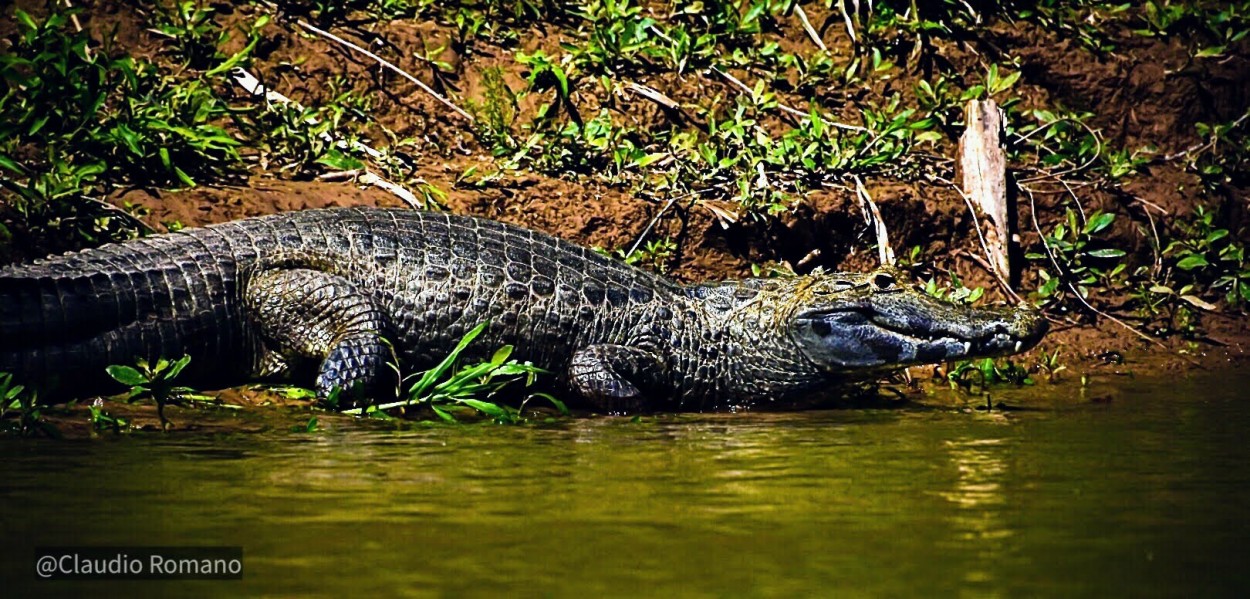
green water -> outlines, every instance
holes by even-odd
[[[5,441],[2,480],[3,579],[8,589],[41,594],[87,591],[300,596],[486,595],[811,596],[815,595],[1058,596],[1244,595],[1250,588],[1250,444],[1250,376],[1226,373],[1183,380],[1117,379],[1093,402],[1078,396],[1076,386],[1047,387],[1006,398],[1030,410],[995,412],[917,406],[889,409],[626,419],[575,419],[538,427],[460,426],[393,432],[356,427],[312,435],[278,432],[224,437],[152,434],[79,442]],[[33,546],[56,545],[236,545],[244,548],[245,578],[241,581],[48,582],[35,579]]]

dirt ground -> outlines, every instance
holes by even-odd
[[[662,206],[595,178],[555,178],[532,172],[505,172],[489,186],[458,184],[457,177],[471,166],[488,167],[493,160],[465,123],[412,84],[331,43],[280,23],[270,25],[251,71],[280,92],[310,107],[328,100],[328,81],[338,78],[374,99],[374,117],[399,137],[413,137],[419,176],[447,193],[446,209],[536,228],[580,243],[612,249],[630,246]],[[1180,152],[1198,143],[1194,124],[1235,119],[1250,102],[1250,55],[1244,42],[1223,60],[1194,63],[1177,43],[1143,38],[1124,43],[1113,56],[1095,57],[1074,41],[1026,23],[992,23],[980,38],[945,43],[936,50],[943,60],[974,67],[981,56],[1011,54],[1021,57],[1025,99],[1091,111],[1103,137],[1124,147],[1155,146],[1162,155]],[[794,210],[771,221],[741,221],[726,228],[706,205],[676,206],[657,222],[657,230],[680,240],[668,274],[683,281],[749,276],[751,264],[786,262],[802,273],[818,266],[846,270],[871,268],[876,261],[852,192],[828,188],[809,194]],[[122,189],[106,198],[115,205],[136,204],[151,210],[146,220],[157,229],[173,221],[195,226],[284,211],[333,206],[402,206],[402,202],[386,191],[345,181],[293,180],[260,171],[235,185],[204,185],[190,190]],[[1053,331],[1038,351],[1058,351],[1073,372],[1116,370],[1121,359],[1151,371],[1179,372],[1195,367],[1218,368],[1243,359],[1250,344],[1250,329],[1242,313],[1203,314],[1204,339],[1193,341],[1176,337],[1147,341],[1105,318],[1090,319],[1055,313]],[[986,286],[993,298],[1002,298],[986,271],[970,256],[979,253],[972,217],[957,191],[937,184],[880,179],[864,181],[882,213],[897,252],[919,245],[938,267],[955,272],[969,284]],[[1093,189],[1082,192],[1086,207],[1120,214],[1114,240],[1135,255],[1149,254],[1147,216],[1163,224],[1186,216],[1198,205],[1218,205],[1230,222],[1242,223],[1248,206],[1246,189],[1228,191],[1229,197],[1209,197],[1179,162],[1161,161],[1127,183],[1124,192]],[[355,23],[338,31],[356,41],[386,40],[373,46],[399,66],[438,86],[411,49],[444,45],[455,33],[452,24],[435,22]],[[143,14],[125,2],[83,1],[82,24],[99,39],[109,37],[135,55],[154,55],[162,40],[146,29]],[[457,97],[472,98],[483,89],[482,72],[492,66],[503,67],[507,83],[517,90],[525,84],[510,50],[478,44],[470,56],[457,55],[449,43],[439,58],[455,69],[449,80]],[[644,82],[679,101],[731,90],[720,80],[690,73],[658,75]],[[520,36],[520,49],[555,48],[563,35],[558,25],[540,23],[527,26]],[[651,102],[623,96],[613,109],[634,125],[666,118]],[[232,25],[254,20],[257,8],[217,3],[221,17]],[[806,41],[797,19],[786,16],[774,36],[786,46]],[[1039,194],[1038,213],[1060,214],[1061,193]],[[851,54],[850,43],[832,27],[826,37],[835,56]],[[924,65],[904,65],[903,74],[887,86],[909,87]],[[824,22],[829,16],[818,3],[807,6],[813,21]],[[1030,206],[1020,199],[1019,223],[1031,223]],[[37,14],[42,2],[19,1],[15,4]],[[1099,305],[1110,309],[1124,299],[1104,296]],[[1027,272],[1021,286],[1028,291],[1039,282]],[[1025,245],[1038,235],[1022,225]],[[0,36],[9,35],[10,25],[2,25]],[[802,106],[802,96],[787,99]]]

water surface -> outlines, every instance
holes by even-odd
[[[1249,590],[1250,468],[1248,375],[1225,372],[1183,380],[1117,379],[1112,388],[1080,394],[1075,385],[1039,387],[1005,399],[1028,410],[991,412],[910,404],[904,408],[790,413],[578,419],[538,426],[433,426],[396,432],[355,425],[313,435],[280,432],[226,436],[142,434],[89,441],[4,440],[0,493],[3,578],[12,589],[39,593],[191,591],[198,595],[256,593],[281,596],[412,595],[573,595],[732,596],[875,595],[1064,596],[1243,595]],[[178,582],[46,582],[34,578],[33,548],[40,545],[235,545],[244,547],[245,580]]]

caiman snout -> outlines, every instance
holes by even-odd
[[[801,351],[820,369],[831,373],[850,374],[857,370],[873,372],[911,365],[970,358],[1008,355],[1030,349],[1042,339],[1049,325],[1039,312],[1025,305],[1015,307],[975,308],[945,302],[908,288],[876,285],[850,297],[835,297],[798,314],[794,323],[794,334]]]

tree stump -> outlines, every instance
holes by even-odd
[[[960,140],[960,161],[963,191],[969,199],[990,220],[984,234],[989,262],[1003,282],[1009,284],[1014,280],[1009,257],[1009,244],[1015,233],[1012,229],[1014,218],[1007,201],[1006,158],[1003,140],[1004,136],[1003,113],[993,100],[972,100],[965,105],[966,128]]]

